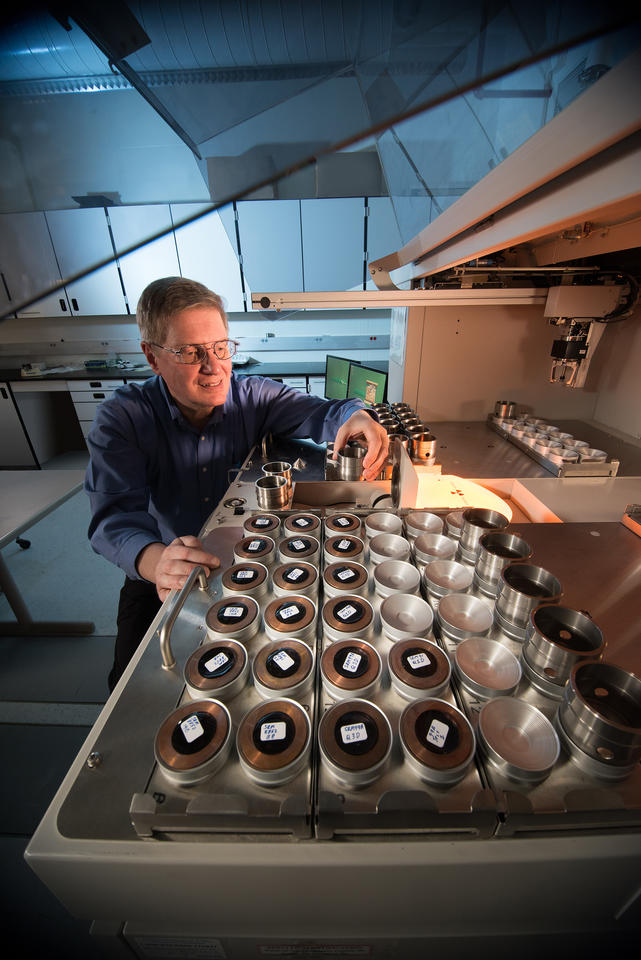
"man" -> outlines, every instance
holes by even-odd
[[[327,401],[300,393],[274,381],[255,376],[236,378],[231,369],[236,343],[229,339],[226,315],[220,298],[200,283],[171,276],[151,283],[142,293],[137,310],[142,349],[155,376],[140,384],[127,384],[100,407],[88,438],[90,457],[85,483],[93,511],[88,535],[95,550],[123,569],[127,577],[120,596],[115,661],[108,680],[112,690],[170,590],[181,588],[195,564],[213,570],[219,566],[218,558],[206,551],[196,535],[229,486],[228,471],[241,464],[253,446],[267,434],[334,442],[337,450],[351,438],[360,438],[369,449],[363,461],[365,479],[376,477],[387,455],[387,434],[359,401]]]

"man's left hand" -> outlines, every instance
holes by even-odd
[[[364,410],[359,410],[350,416],[340,427],[335,437],[333,459],[337,458],[338,451],[344,447],[351,440],[357,440],[367,447],[367,452],[363,460],[363,477],[367,480],[376,480],[388,455],[388,436],[383,427]]]

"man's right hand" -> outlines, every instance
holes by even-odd
[[[188,535],[176,539],[166,547],[161,543],[152,543],[142,550],[137,561],[137,568],[140,575],[145,579],[155,583],[160,600],[164,601],[172,589],[181,589],[194,566],[201,565],[210,571],[220,566],[220,559],[205,550],[201,541],[196,537]]]

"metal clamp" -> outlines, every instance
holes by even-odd
[[[177,594],[160,630],[160,647],[163,669],[169,670],[174,668],[176,662],[172,650],[170,640],[174,623],[192,588],[196,579],[199,579],[200,590],[207,591],[207,575],[204,568],[199,565],[192,569],[179,593]]]

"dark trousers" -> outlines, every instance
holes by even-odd
[[[117,618],[117,632],[113,665],[108,677],[109,690],[112,691],[139,645],[161,606],[154,584],[141,580],[134,580],[127,578],[121,590]]]

